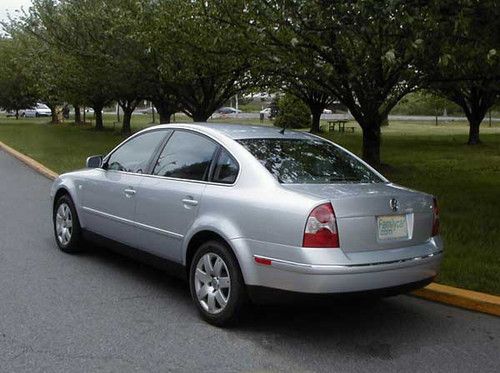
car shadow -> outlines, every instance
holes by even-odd
[[[403,354],[416,353],[436,338],[445,338],[451,325],[447,312],[440,310],[437,314],[432,312],[439,306],[408,296],[403,295],[381,299],[339,299],[311,304],[300,303],[279,305],[249,305],[239,324],[231,328],[225,329],[204,325],[213,333],[234,335],[236,339],[241,339],[251,342],[261,349],[270,350],[281,355],[288,360],[297,359],[297,363],[303,366],[303,356],[309,356],[313,359],[328,360],[335,356],[343,356],[369,359],[392,360]],[[168,295],[169,299],[183,305],[178,312],[190,311],[178,317],[185,317],[187,322],[203,323],[196,315],[196,310],[191,300],[187,282],[172,276],[162,270],[140,262],[100,246],[91,246],[83,256],[102,265],[108,267],[110,271],[120,271],[139,278],[157,291]]]

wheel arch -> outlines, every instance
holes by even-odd
[[[51,195],[53,196],[52,205],[52,209],[54,209],[58,199],[63,195],[68,195],[71,199],[75,207],[81,227],[85,226],[82,215],[80,207],[80,201],[77,194],[72,180],[66,180],[59,178],[54,184],[52,188]]]
[[[64,195],[68,195],[74,202],[73,196],[72,198],[71,194],[68,189],[63,186],[60,186],[56,191],[53,200],[53,208],[55,208],[55,205],[60,197]]]
[[[229,240],[219,233],[213,230],[208,229],[204,229],[197,232],[191,236],[188,242],[186,247],[184,260],[186,270],[189,275],[189,273],[191,262],[195,254],[197,249],[205,242],[212,240],[217,241],[227,246],[234,256],[237,262],[241,269],[240,261],[238,260],[238,256],[234,248],[231,244]]]

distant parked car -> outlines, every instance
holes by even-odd
[[[145,259],[163,263],[189,281],[193,301],[204,319],[213,324],[222,325],[234,321],[247,299],[279,301],[282,296],[373,293],[383,295],[402,293],[425,286],[436,276],[443,254],[443,245],[439,233],[439,211],[436,198],[392,183],[359,158],[332,142],[304,132],[284,131],[276,127],[205,123],[154,126],[137,133],[119,145],[106,156],[95,156],[87,158],[87,169],[59,175],[51,189],[55,241],[63,252],[74,253],[86,248],[85,237],[111,243],[116,249],[137,256],[142,250]]]
[[[36,117],[51,116],[51,112],[50,108],[46,105],[42,103],[37,103],[35,107],[25,109],[20,111],[20,116],[25,117]]]
[[[217,114],[225,114],[223,115],[232,114],[236,114],[241,113],[241,110],[236,109],[232,107],[221,107],[214,112]]]
[[[323,114],[332,114],[332,110],[328,109],[324,109],[323,112]]]
[[[260,114],[264,114],[264,115],[266,118],[270,118],[271,116],[271,108],[269,107],[264,109],[259,112]]]
[[[135,113],[142,114],[152,114],[154,112],[156,115],[157,111],[155,107],[148,107],[146,108],[137,109],[136,108]]]

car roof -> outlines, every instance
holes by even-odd
[[[166,128],[171,128],[175,127],[189,129],[200,130],[200,127],[217,132],[230,138],[235,140],[255,138],[277,138],[300,139],[311,139],[311,135],[307,133],[286,129],[284,133],[281,133],[282,128],[269,126],[259,125],[229,124],[225,123],[176,123],[174,124],[162,125],[151,127],[149,129],[161,127]]]

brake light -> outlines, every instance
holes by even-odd
[[[433,201],[433,219],[432,232],[432,236],[435,236],[439,234],[439,225],[440,227],[439,215],[440,211],[438,205],[437,200],[434,196]]]
[[[314,208],[307,219],[303,237],[303,247],[332,248],[339,248],[339,240],[336,220],[333,208],[330,203],[325,203]]]

